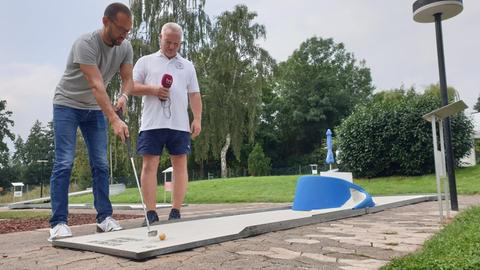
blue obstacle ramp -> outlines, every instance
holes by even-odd
[[[338,178],[322,176],[303,176],[298,179],[292,210],[305,211],[333,208],[338,208],[357,209],[370,207],[374,207],[375,203],[370,195],[363,189],[359,186],[344,180]]]

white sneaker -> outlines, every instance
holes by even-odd
[[[50,229],[50,237],[47,241],[51,242],[54,240],[62,238],[71,237],[72,235],[72,233],[69,227],[69,226],[64,223],[59,223],[54,227]]]
[[[109,216],[105,218],[105,220],[100,223],[97,223],[97,232],[106,232],[122,230],[122,228],[117,221],[110,216]]]

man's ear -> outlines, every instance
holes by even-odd
[[[109,21],[108,17],[104,16],[103,15],[102,22],[104,26],[108,26],[109,22]]]

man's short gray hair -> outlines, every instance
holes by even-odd
[[[179,33],[182,39],[183,39],[183,31],[180,25],[174,22],[168,22],[163,25],[161,31],[162,35],[166,30],[171,30]]]

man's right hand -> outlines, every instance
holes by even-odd
[[[125,143],[126,138],[129,137],[129,132],[128,127],[125,122],[120,119],[121,118],[116,118],[116,120],[112,123],[112,127],[115,134],[116,135],[120,138],[123,143]]]
[[[156,94],[160,100],[164,101],[168,99],[169,97],[169,88],[165,88],[161,86],[158,86],[158,88]]]

